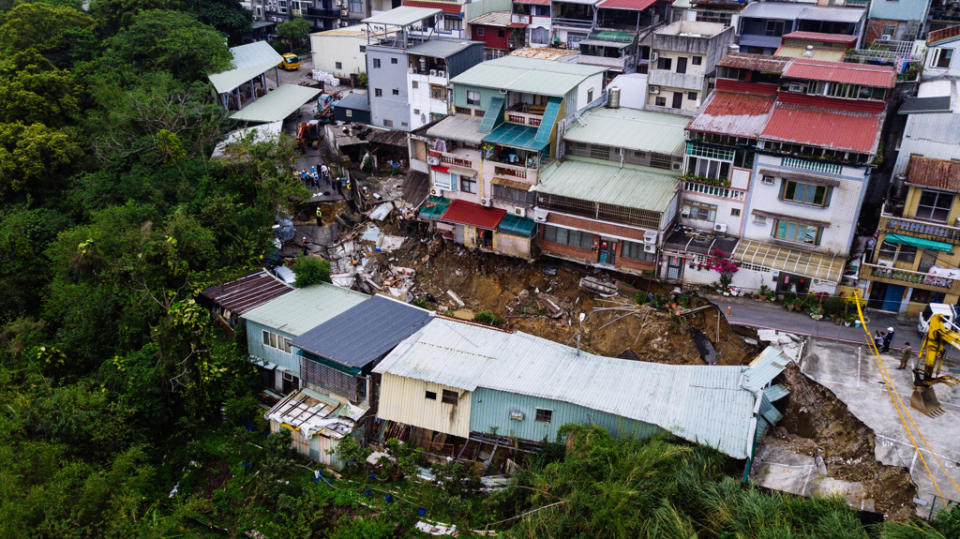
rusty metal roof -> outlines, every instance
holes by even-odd
[[[724,134],[753,138],[757,138],[764,129],[774,105],[777,95],[759,95],[729,92],[725,91],[715,91],[708,98],[700,112],[690,124],[687,129],[691,131]]]
[[[911,156],[908,172],[908,183],[918,185],[954,191],[960,191],[960,162],[919,156]]]
[[[877,148],[883,114],[851,112],[777,103],[761,134],[761,138],[865,153],[874,153]]]
[[[791,39],[796,40],[817,42],[826,43],[844,43],[854,45],[857,40],[857,36],[842,34],[802,31],[795,31],[782,36],[783,40]]]
[[[293,287],[283,282],[265,270],[261,270],[226,283],[209,287],[201,292],[201,296],[232,313],[240,315],[272,299],[292,291]]]
[[[783,72],[783,76],[792,78],[853,84],[872,87],[892,88],[895,86],[896,72],[892,66],[881,66],[799,58],[791,60]]]
[[[791,58],[789,58],[759,54],[739,52],[726,54],[716,65],[719,67],[725,67],[757,71],[781,73]]]

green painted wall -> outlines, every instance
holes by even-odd
[[[477,388],[472,395],[470,425],[471,432],[492,433],[495,426],[497,435],[513,437],[539,442],[545,439],[550,442],[556,441],[558,428],[567,423],[604,426],[613,437],[626,437],[649,438],[663,431],[657,426],[580,406],[560,401],[510,393],[483,388]],[[537,408],[553,410],[551,423],[544,423],[535,421]],[[519,410],[525,415],[522,421],[510,419],[511,410]]]
[[[299,377],[300,373],[299,357],[291,353],[286,353],[281,350],[264,345],[262,339],[262,331],[265,330],[294,339],[294,335],[273,329],[248,320],[246,322],[246,335],[249,355],[253,358],[268,362],[284,368],[294,373]]]
[[[454,83],[453,86],[453,106],[475,108],[479,107],[467,104],[467,90],[479,91],[481,95],[481,109],[486,111],[489,107],[490,101],[493,97],[502,95],[499,90],[486,88],[463,85]]]

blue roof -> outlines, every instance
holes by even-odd
[[[533,235],[536,224],[533,220],[527,218],[523,218],[510,213],[507,213],[498,225],[498,232],[529,237]]]
[[[483,138],[483,142],[519,148],[534,151],[540,151],[547,146],[547,142],[540,142],[536,140],[537,128],[533,127],[509,123],[505,123],[496,128],[493,132]]]
[[[293,339],[291,345],[303,351],[349,367],[361,368],[384,355],[392,349],[401,341],[420,329],[432,319],[432,313],[383,296],[374,296],[348,310]]]

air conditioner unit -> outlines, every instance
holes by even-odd
[[[682,165],[683,164],[679,162],[675,162],[671,164],[671,169],[674,170],[680,170]]]
[[[507,94],[508,92],[508,90],[504,88],[500,88],[499,91],[499,93],[503,94]]]
[[[427,158],[427,162],[429,165],[436,166],[440,165],[440,161],[439,157],[433,156],[428,156]]]
[[[509,417],[511,420],[522,421],[524,420],[525,415],[523,411],[514,409],[509,412]]]
[[[880,40],[884,40],[888,41],[892,40],[892,35],[888,34],[884,34],[880,36]]]
[[[650,61],[653,62],[657,61],[658,59],[658,52],[654,51],[655,52],[651,52],[650,57]]]
[[[283,380],[288,382],[292,382],[296,380],[296,376],[292,373],[287,371],[283,371],[282,374],[282,378]]]
[[[436,76],[437,72],[438,71],[434,69],[430,69],[432,70],[429,70],[429,75],[432,76]]]
[[[431,195],[434,196],[438,196],[436,197],[442,196],[442,190],[438,188],[434,188],[432,189],[431,190]]]
[[[719,223],[715,223],[713,227],[713,231],[723,234],[725,234],[727,229],[727,225],[725,224]]]
[[[535,208],[533,211],[533,220],[539,223],[544,223],[547,221],[548,211],[540,208]]]
[[[655,244],[657,239],[657,234],[654,232],[645,232],[644,235],[643,239],[644,243],[649,244]]]
[[[893,267],[893,261],[891,260],[877,260],[877,265],[885,267]]]
[[[765,185],[773,185],[775,182],[775,178],[771,176],[762,176],[761,179],[761,183]]]
[[[437,72],[437,76],[442,78],[445,77],[446,77],[446,75],[445,71],[441,70],[438,70]]]
[[[659,94],[660,88],[657,86],[650,86],[648,90],[650,94]]]
[[[491,206],[491,202],[490,199],[485,198],[481,198],[480,201],[481,206],[487,207]]]
[[[644,252],[647,253],[651,254],[655,254],[657,251],[656,245],[649,244],[645,244],[644,247]]]
[[[514,210],[514,214],[520,217],[525,217],[526,215],[526,208],[522,207],[516,207]]]
[[[787,85],[787,91],[792,92],[805,92],[806,90],[806,85],[802,84],[792,83]]]
[[[683,209],[681,212],[681,218],[688,218],[690,217],[690,213],[689,209]]]

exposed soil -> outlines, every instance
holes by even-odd
[[[782,374],[782,382],[791,392],[781,405],[785,416],[766,439],[765,443],[783,446],[795,452],[823,459],[830,477],[847,481],[861,482],[867,492],[875,501],[877,510],[896,520],[906,520],[915,514],[914,498],[918,490],[906,468],[881,464],[875,457],[875,433],[852,414],[833,392],[802,374],[794,364],[789,364]]]

